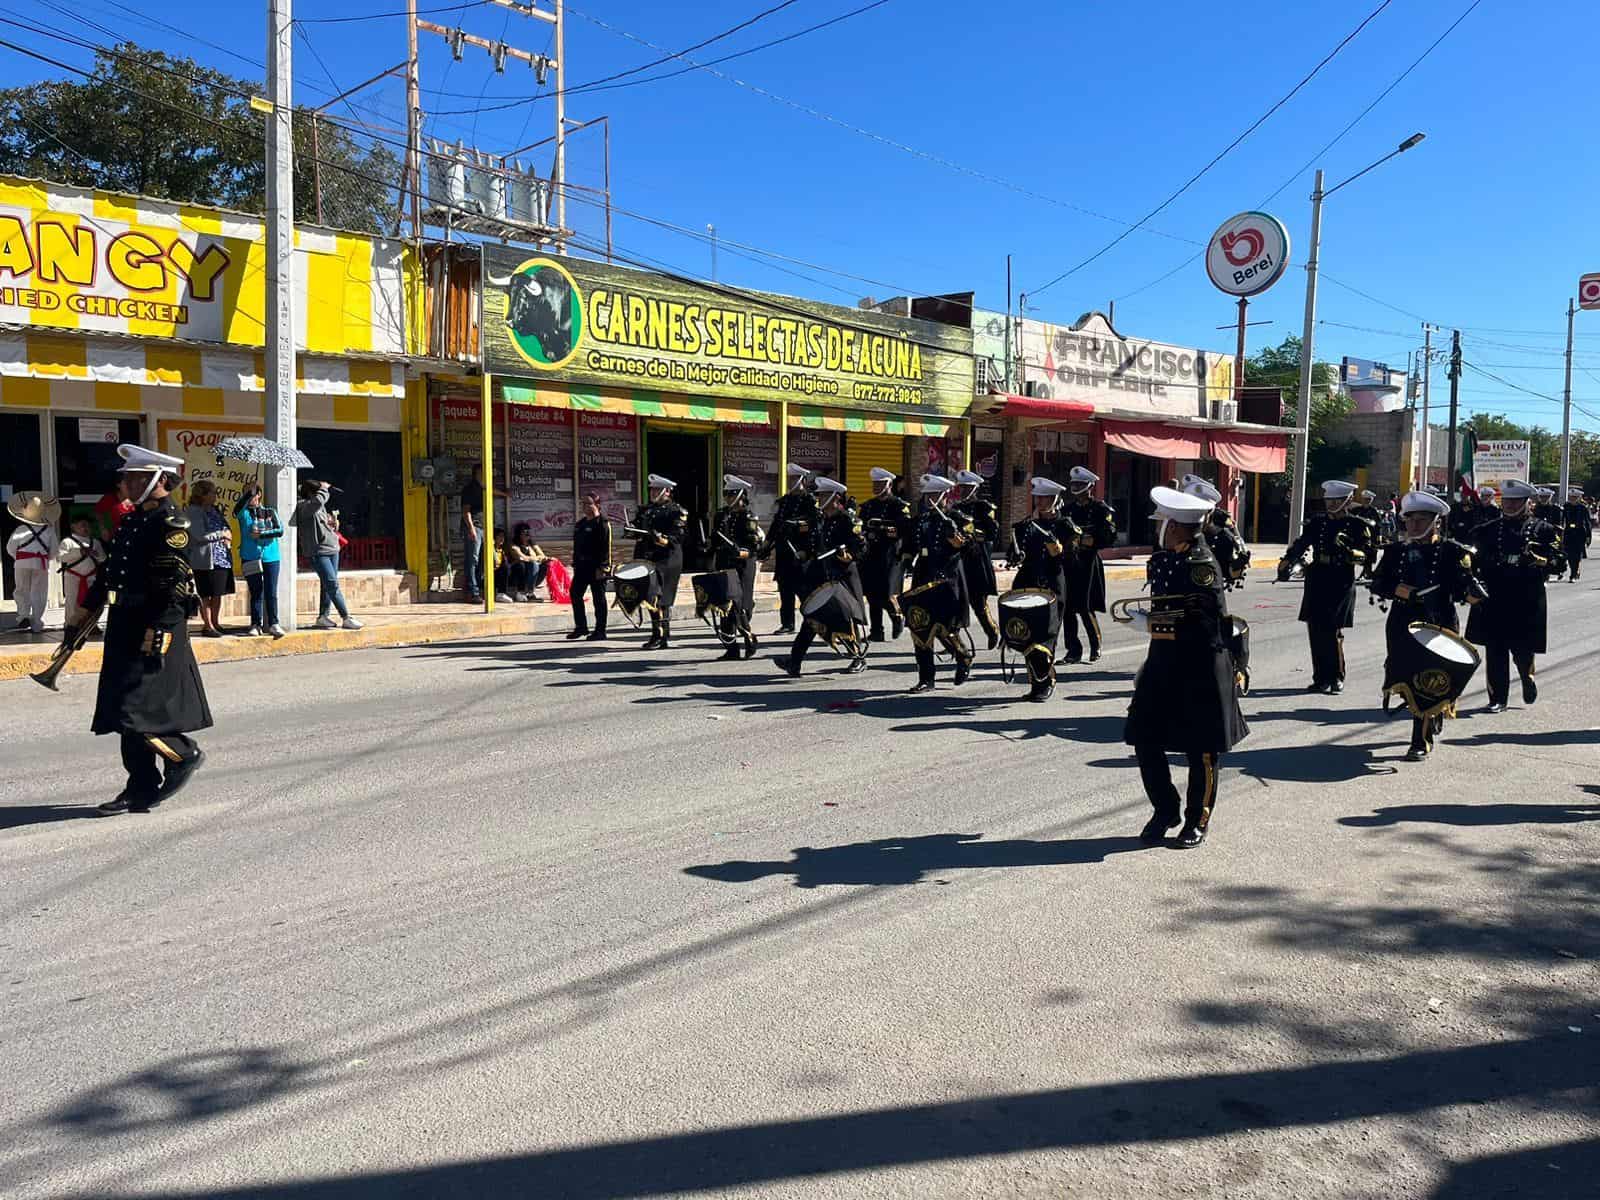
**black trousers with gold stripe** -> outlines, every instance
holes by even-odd
[[[198,752],[198,746],[193,740],[180,733],[146,734],[125,731],[120,735],[122,760],[128,775],[128,792],[153,798],[163,781],[162,762],[173,763],[191,760]]]
[[[1343,649],[1343,628],[1307,624],[1307,633],[1311,653],[1313,682],[1325,687],[1335,682],[1344,682],[1346,673]]]
[[[1097,618],[1094,612],[1087,610],[1076,610],[1063,601],[1062,610],[1062,632],[1066,654],[1070,658],[1081,658],[1083,654],[1083,645],[1078,636],[1078,623],[1081,619],[1090,657],[1098,655],[1101,647],[1101,636]]]
[[[1220,756],[1217,752],[1187,752],[1188,766],[1187,796],[1182,815],[1186,824],[1203,828],[1207,826],[1215,803]],[[1160,745],[1135,746],[1135,753],[1146,792],[1157,814],[1173,820],[1180,814],[1180,797],[1172,779],[1166,750]]]

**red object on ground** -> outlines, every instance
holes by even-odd
[[[548,563],[546,578],[550,601],[556,604],[569,604],[571,600],[571,575],[567,566],[559,559],[551,558]]]

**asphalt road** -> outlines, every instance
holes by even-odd
[[[1553,652],[1540,660],[1540,703],[1452,722],[1433,761],[1404,764],[1407,723],[1378,715],[1382,617],[1363,603],[1347,649],[1352,685],[1342,698],[1309,697],[1298,588],[1254,578],[1233,606],[1254,624],[1253,734],[1226,762],[1210,840],[1193,853],[1137,846],[1147,808],[1121,729],[1142,640],[1116,628],[1101,663],[1069,669],[1048,706],[1025,704],[986,655],[972,684],[916,698],[906,642],[851,679],[820,654],[796,682],[757,662],[718,664],[704,638],[649,656],[634,637],[597,647],[552,635],[207,667],[218,727],[202,737],[211,761],[183,796],[151,816],[80,820],[119,785],[115,743],[86,734],[93,682],[70,677],[60,698],[24,682],[0,685],[10,729],[0,748],[0,987],[0,1196],[605,1197],[691,1194],[798,1197],[1577,1197],[1600,1190],[1600,768],[1598,579],[1551,587]]]

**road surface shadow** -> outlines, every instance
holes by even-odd
[[[1370,828],[1396,825],[1405,822],[1421,822],[1457,826],[1491,826],[1521,824],[1563,824],[1600,820],[1600,805],[1487,803],[1483,804],[1421,804],[1377,808],[1371,815],[1342,817],[1338,823],[1345,826]]]
[[[279,1051],[269,1047],[193,1054],[170,1059],[145,1070],[88,1091],[48,1115],[47,1123],[64,1127],[81,1137],[99,1138],[121,1134],[149,1131],[183,1122],[193,1122],[267,1102],[294,1089],[305,1068],[285,1058]]]
[[[1006,840],[984,843],[981,834],[944,834],[905,838],[893,838],[821,848],[796,847],[789,862],[736,860],[684,868],[685,874],[726,883],[747,883],[772,876],[793,875],[796,888],[838,885],[903,885],[923,882],[945,871],[976,869],[1072,865],[1102,862],[1111,855],[1146,849],[1136,837],[1108,837],[1058,841]]]
[[[742,1189],[923,1164],[957,1163],[995,1156],[1112,1146],[1150,1154],[1157,1145],[1181,1147],[1264,1129],[1303,1129],[1391,1117],[1421,1117],[1435,1109],[1460,1105],[1515,1104],[1525,1108],[1595,1114],[1594,1080],[1600,1071],[1600,1049],[1590,1040],[1564,1036],[1527,1038],[1307,1065],[1117,1082],[733,1125],[699,1131],[603,1142],[442,1165],[230,1188],[208,1187],[205,1194],[219,1200],[388,1200],[399,1195],[461,1200],[522,1196],[601,1200]],[[1515,1179],[1517,1197],[1534,1200],[1579,1196],[1595,1174],[1593,1142],[1458,1163],[1434,1200],[1478,1200],[1501,1193],[1476,1189]],[[141,1189],[142,1200],[197,1194]]]
[[[1600,744],[1600,729],[1582,729],[1578,730],[1559,730],[1543,732],[1492,732],[1476,733],[1466,738],[1454,739],[1456,743],[1465,746],[1517,745],[1543,748],[1568,745]]]
[[[98,816],[94,808],[90,806],[60,805],[25,805],[10,807],[0,807],[0,830]]]

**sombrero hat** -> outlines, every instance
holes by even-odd
[[[61,506],[58,499],[46,496],[38,491],[16,492],[7,503],[7,510],[14,519],[27,525],[53,525],[58,523],[61,515]]]

